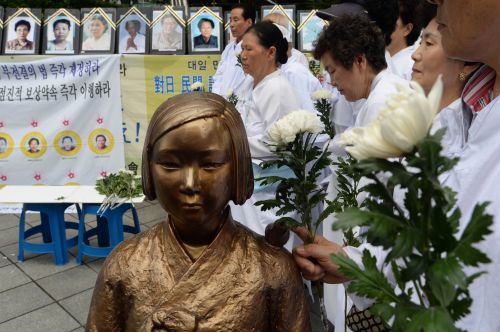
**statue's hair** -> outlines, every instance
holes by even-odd
[[[233,105],[217,94],[201,92],[194,92],[175,96],[162,103],[152,116],[146,135],[142,160],[142,181],[144,193],[149,200],[155,200],[156,194],[151,172],[151,159],[154,147],[158,140],[171,131],[187,123],[200,119],[213,118],[217,119],[228,132],[231,139],[232,177],[232,199],[235,204],[242,204],[253,194],[253,176],[250,151],[245,129],[240,115]]]

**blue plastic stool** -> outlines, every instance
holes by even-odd
[[[100,204],[88,203],[82,204],[82,212],[80,216],[78,239],[78,252],[76,260],[77,264],[81,264],[83,255],[98,257],[107,257],[114,247],[124,240],[124,232],[136,234],[140,232],[140,228],[139,219],[135,208],[131,203],[126,203],[112,210],[108,209],[102,214],[97,214]],[[97,215],[97,227],[87,230],[85,228],[85,214]],[[134,226],[126,225],[123,224],[123,216],[129,209],[132,211]],[[98,247],[89,244],[89,238],[97,235]]]
[[[77,235],[66,240],[66,228],[74,229],[78,229],[78,223],[65,221],[64,216],[65,210],[74,203],[24,203],[20,218],[19,233],[18,256],[18,261],[24,261],[24,251],[26,250],[37,253],[53,253],[56,265],[62,265],[68,262],[68,248],[77,245]],[[27,211],[35,211],[40,213],[41,224],[33,227],[25,231],[25,215]],[[38,233],[42,234],[43,243],[31,243],[27,241],[28,238]],[[76,204],[78,214],[80,217],[80,207]]]

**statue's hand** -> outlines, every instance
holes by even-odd
[[[290,231],[287,226],[282,223],[274,222],[266,226],[265,233],[265,238],[268,243],[274,246],[282,247],[288,240],[290,235]]]
[[[143,326],[142,331],[169,332],[186,332],[195,331],[197,328],[197,320],[195,314],[187,310],[179,308],[172,308],[170,309],[160,309],[153,313],[151,317],[147,320]]]

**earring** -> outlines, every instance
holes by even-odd
[[[463,72],[462,72],[458,75],[459,81],[464,82],[466,79],[466,74]]]

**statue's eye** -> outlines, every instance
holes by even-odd
[[[176,170],[180,168],[180,165],[178,163],[169,161],[166,161],[164,162],[157,163],[162,166],[162,168],[169,170]]]
[[[201,164],[202,168],[206,170],[214,170],[224,165],[224,163],[218,162],[206,162]]]

